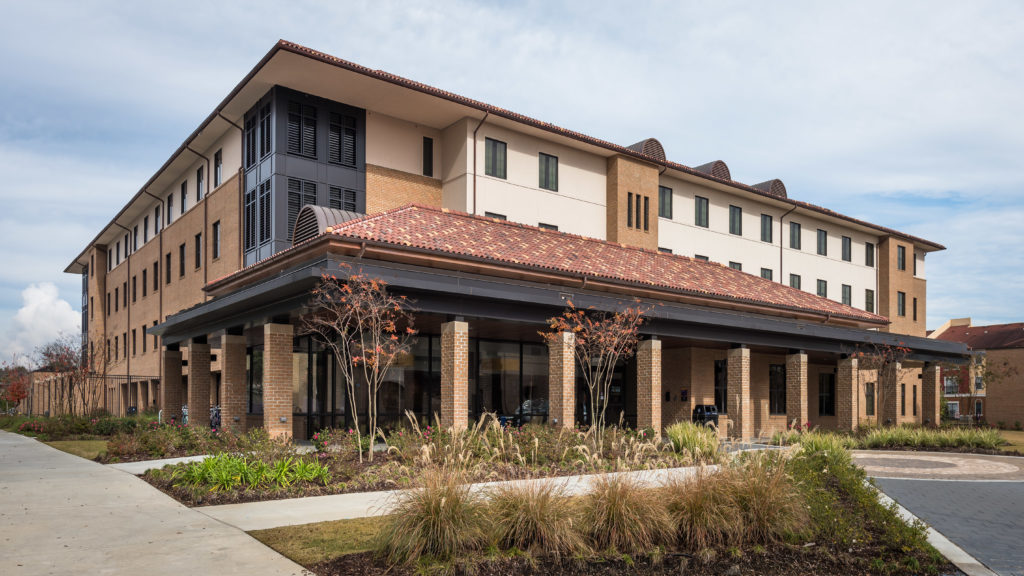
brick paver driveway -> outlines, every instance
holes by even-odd
[[[854,453],[856,460],[874,479],[881,490],[994,571],[1004,576],[1024,576],[1024,458],[943,453],[896,452],[863,452]]]

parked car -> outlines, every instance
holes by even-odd
[[[713,424],[717,428],[719,424],[719,416],[716,405],[711,404],[704,405],[696,405],[692,414],[692,422],[696,424],[707,425]]]

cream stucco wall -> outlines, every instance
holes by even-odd
[[[430,127],[412,123],[368,110],[366,114],[366,163],[414,174],[423,174],[423,137],[433,138],[433,171],[434,177],[440,176],[443,156],[442,135],[441,131]]]

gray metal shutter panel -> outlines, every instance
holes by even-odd
[[[301,154],[301,105],[294,102],[289,102],[288,107],[287,140],[288,153]]]
[[[260,185],[259,209],[260,227],[260,233],[259,237],[260,243],[262,243],[270,240],[271,234],[270,228],[271,220],[270,192],[271,188],[269,179]]]

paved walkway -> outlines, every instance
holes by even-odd
[[[247,503],[210,506],[195,508],[211,517],[245,531],[257,530],[277,527],[389,514],[400,491],[378,491]],[[506,484],[552,483],[561,487],[568,496],[586,493],[596,475],[579,475],[575,476],[541,479],[472,484],[472,490],[484,491]],[[633,477],[645,485],[657,485],[674,478],[683,478],[696,474],[698,467],[681,468],[615,473]],[[716,471],[717,466],[708,466],[705,470]]]
[[[855,453],[856,462],[864,467],[886,494],[997,573],[1003,576],[1024,576],[1024,459],[1019,457],[937,453],[864,451]]]
[[[301,575],[304,569],[238,530],[185,507],[134,476],[51,448],[31,438],[0,431],[0,574],[7,576],[54,574],[142,574],[176,576],[188,574]]]

